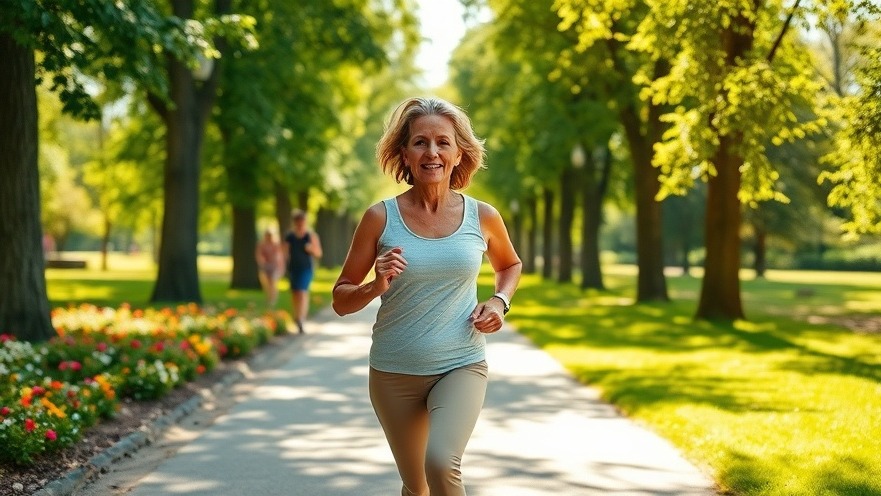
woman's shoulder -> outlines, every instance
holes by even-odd
[[[368,207],[362,216],[359,226],[363,229],[377,230],[381,232],[384,229],[387,215],[385,206],[383,200]]]
[[[477,205],[478,213],[481,220],[486,220],[488,219],[500,217],[501,215],[495,207],[488,203],[477,199],[472,199]]]

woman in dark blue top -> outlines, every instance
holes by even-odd
[[[314,274],[313,259],[322,257],[322,250],[319,237],[316,233],[310,230],[307,224],[306,213],[296,208],[292,213],[293,229],[287,233],[284,239],[284,250],[286,258],[288,275],[292,292],[292,299],[294,315],[299,332],[304,333],[303,322],[308,314],[309,298],[309,288]]]

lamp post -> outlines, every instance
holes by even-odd
[[[586,162],[586,156],[585,151],[583,147],[579,141],[573,147],[570,156],[571,163],[574,169],[579,169],[583,168]]]
[[[214,67],[214,59],[206,57],[200,54],[197,57],[198,64],[192,71],[193,78],[199,82],[205,82],[210,78]]]

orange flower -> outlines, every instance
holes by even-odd
[[[47,398],[40,398],[41,405],[49,411],[49,413],[59,418],[65,418],[66,414],[59,408]]]

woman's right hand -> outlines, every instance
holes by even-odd
[[[407,263],[406,259],[402,256],[403,250],[401,247],[395,247],[379,255],[376,260],[374,265],[374,269],[376,277],[374,283],[381,294],[387,291],[392,280],[401,274],[406,269]]]

